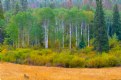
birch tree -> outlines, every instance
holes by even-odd
[[[41,18],[42,22],[42,23],[44,30],[45,34],[44,32],[44,39],[45,47],[46,49],[50,46],[48,46],[49,35],[48,37],[49,33],[49,26],[51,22],[54,17],[54,13],[53,13],[52,9],[48,8],[44,8],[40,10],[39,14]]]

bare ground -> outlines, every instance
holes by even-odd
[[[31,66],[23,65],[8,63],[0,63],[0,80],[121,80],[121,67],[109,68],[104,68],[98,69],[92,68],[94,69],[84,68],[63,68],[51,67],[47,67]]]

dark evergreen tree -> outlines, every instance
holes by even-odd
[[[117,3],[114,7],[113,14],[113,26],[112,24],[113,35],[116,34],[118,38],[118,40],[121,40],[121,27],[120,16],[118,8],[118,7]]]
[[[0,43],[2,43],[4,39],[4,31],[3,26],[0,26]],[[3,10],[2,4],[1,0],[0,1],[0,20],[4,19]]]
[[[28,8],[28,1],[26,0],[20,0],[21,8],[22,11],[26,11]]]
[[[10,0],[11,11],[12,10],[16,9],[15,8],[15,5],[16,1],[14,0]]]
[[[4,19],[3,10],[2,4],[1,0],[0,1],[0,19]]]
[[[94,46],[95,50],[101,53],[104,52],[108,52],[109,50],[109,45],[107,32],[106,27],[104,13],[103,9],[102,0],[96,0],[96,6],[97,4],[96,9],[94,21],[95,31],[95,37]]]
[[[54,0],[51,0],[50,4],[50,8],[55,8],[55,4]]]
[[[6,11],[10,10],[10,0],[5,0],[4,4],[5,10]]]
[[[82,34],[81,42],[79,44],[79,48],[82,49],[86,47],[86,46],[83,35]]]
[[[20,11],[20,7],[18,2],[17,2],[15,7],[15,11],[14,14],[16,14]]]

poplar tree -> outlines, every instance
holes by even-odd
[[[118,6],[119,5],[115,4],[113,12],[113,23],[112,27],[113,35],[116,34],[118,38],[118,40],[121,40],[121,27],[120,16],[118,8]]]
[[[96,6],[97,4],[96,9],[94,20],[94,24],[96,32],[95,30],[95,36],[94,47],[96,51],[101,53],[104,52],[108,52],[109,50],[109,44],[107,32],[106,27],[104,13],[103,9],[102,0],[96,0]]]

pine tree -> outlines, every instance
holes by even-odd
[[[95,33],[95,37],[94,46],[95,50],[101,53],[104,52],[108,52],[109,50],[109,45],[107,32],[105,22],[104,12],[103,9],[102,0],[96,0],[96,5],[97,3],[96,9],[94,21],[95,31],[96,29]]]
[[[82,34],[81,41],[79,44],[79,48],[82,49],[86,47],[86,44],[84,40],[84,36]]]
[[[16,14],[20,11],[20,7],[18,2],[16,2],[15,10],[14,14]]]
[[[113,14],[113,23],[112,27],[113,35],[116,34],[118,38],[118,40],[121,40],[121,27],[120,16],[118,8],[118,7],[117,3],[114,7]]]
[[[10,0],[10,5],[12,10],[16,9],[15,8],[15,6],[16,0]]]
[[[4,19],[3,10],[2,4],[1,0],[0,1],[0,19]]]
[[[5,0],[4,4],[5,8],[6,11],[10,10],[10,0]]]
[[[22,11],[26,11],[28,8],[28,1],[26,0],[20,0],[21,6]]]
[[[2,43],[4,39],[4,30],[2,26],[0,26],[0,43]],[[3,11],[2,4],[1,0],[0,1],[0,20],[4,19]]]

